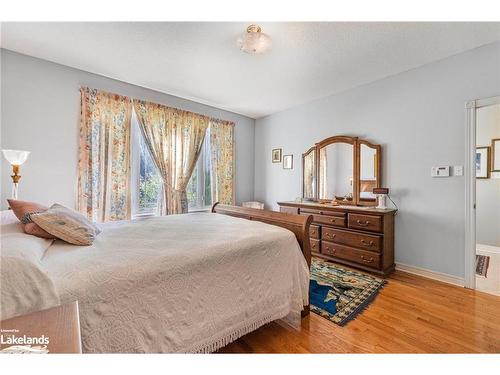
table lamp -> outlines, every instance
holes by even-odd
[[[17,150],[1,150],[5,158],[12,166],[13,175],[11,177],[13,181],[12,196],[13,199],[17,200],[18,196],[18,184],[21,177],[19,174],[20,170],[20,166],[26,161],[30,153],[29,151]]]

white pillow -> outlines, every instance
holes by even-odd
[[[31,312],[49,308],[60,304],[60,299],[53,283],[49,276],[32,262],[18,257],[1,256],[2,269],[0,275],[0,283],[2,286],[0,289],[0,320],[8,319],[13,317],[27,314]]]
[[[0,320],[6,319],[58,305],[60,301],[52,281],[45,271],[40,267],[41,261],[46,249],[50,247],[53,241],[29,235],[24,232],[21,224],[12,211],[1,211],[0,238],[0,264],[1,268],[0,277]]]
[[[1,226],[0,227],[0,234],[9,233],[24,233],[22,225],[15,215],[12,210],[1,210],[0,222]]]
[[[22,225],[13,213],[12,211],[2,211],[1,214],[0,239],[0,254],[3,258],[4,256],[17,257],[32,262],[38,265],[45,252],[46,249],[50,247],[53,242],[53,240],[41,238],[24,233]]]

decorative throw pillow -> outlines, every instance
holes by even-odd
[[[25,233],[28,234],[41,238],[51,239],[55,239],[57,238],[40,227],[40,226],[33,222],[29,222],[31,223],[24,224],[24,228],[23,228]]]
[[[16,216],[21,222],[23,225],[24,233],[32,235],[42,238],[55,239],[56,237],[50,234],[41,228],[36,224],[32,222],[31,218],[31,214],[38,213],[46,211],[49,208],[34,202],[22,201],[18,200],[8,199],[8,202],[10,207]]]
[[[75,245],[92,245],[96,235],[100,233],[100,229],[81,214],[58,204],[54,204],[47,210],[43,212],[31,215],[31,219],[43,229],[58,238]]]

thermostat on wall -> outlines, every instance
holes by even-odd
[[[431,176],[434,177],[449,177],[450,175],[450,167],[448,166],[438,166],[436,167],[432,167],[431,170]]]

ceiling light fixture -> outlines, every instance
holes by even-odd
[[[237,44],[241,51],[251,54],[262,54],[266,52],[271,48],[272,42],[271,38],[267,34],[263,33],[260,26],[252,24],[253,25],[248,26],[246,32],[237,40]]]

